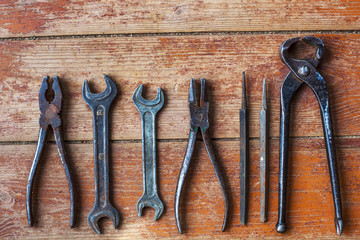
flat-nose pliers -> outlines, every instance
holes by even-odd
[[[28,180],[27,187],[26,202],[27,214],[29,226],[33,226],[32,215],[32,208],[31,204],[32,200],[32,195],[34,178],[41,155],[43,151],[46,140],[46,135],[49,125],[53,130],[57,147],[65,172],[68,184],[70,195],[70,212],[70,227],[73,227],[74,223],[75,198],[74,197],[73,183],[72,182],[69,168],[66,155],[64,148],[63,141],[61,133],[61,120],[60,115],[62,99],[62,95],[61,90],[59,84],[58,77],[54,76],[53,81],[52,88],[54,92],[54,96],[53,100],[49,102],[46,97],[46,93],[48,89],[48,77],[44,76],[42,83],[39,93],[39,101],[40,113],[41,111],[39,122],[40,126],[40,130],[37,147],[34,159],[31,168]]]
[[[176,190],[175,201],[175,217],[178,229],[181,235],[182,231],[179,210],[180,200],[181,194],[185,179],[190,163],[191,158],[193,154],[195,145],[196,137],[198,130],[200,130],[207,151],[210,159],[214,168],[217,178],[220,184],[223,195],[225,207],[225,212],[222,230],[223,232],[225,230],[228,219],[229,213],[229,198],[226,189],[225,179],[220,166],[215,156],[208,130],[209,126],[208,116],[209,108],[209,103],[208,98],[206,92],[205,79],[201,78],[200,104],[198,105],[196,94],[195,83],[195,79],[191,79],[190,83],[189,96],[188,100],[190,113],[190,131],[188,143],[185,155],[179,176]]]
[[[332,189],[333,199],[335,207],[335,224],[338,235],[341,235],[343,227],[342,212],[339,178],[336,160],[333,131],[330,109],[329,96],[326,83],[324,79],[316,69],[324,53],[324,45],[320,38],[306,36],[301,39],[306,43],[312,45],[316,48],[315,56],[309,59],[299,60],[301,59],[294,59],[289,56],[289,48],[294,44],[300,40],[300,37],[292,38],[283,42],[280,48],[280,53],[281,59],[290,70],[283,83],[281,89],[281,116],[280,139],[279,186],[279,216],[276,228],[278,232],[285,232],[286,228],[286,224],[285,220],[286,214],[286,194],[287,180],[289,135],[290,113],[290,105],[292,97],[303,83],[307,84],[313,91],[319,103],[321,114],[326,147],[327,157]]]

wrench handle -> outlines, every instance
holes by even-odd
[[[155,124],[156,112],[147,111],[141,114],[142,134],[143,171],[143,181],[144,195],[152,196],[157,194],[157,187],[156,164],[156,137]]]
[[[102,105],[100,105],[95,108],[93,113],[94,129],[94,147],[95,181],[96,195],[95,200],[99,205],[102,208],[109,204],[109,152],[108,129],[108,109]]]

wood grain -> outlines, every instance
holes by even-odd
[[[250,120],[250,137],[258,137],[259,133],[258,121],[261,104],[262,78],[268,78],[268,97],[270,117],[270,137],[279,137],[280,89],[282,82],[289,70],[280,60],[278,53],[279,46],[285,40],[296,35],[251,35],[241,36],[226,35],[222,36],[186,36],[123,38],[101,38],[13,41],[1,42],[0,99],[0,137],[1,141],[36,141],[39,127],[38,93],[43,75],[59,75],[64,97],[63,112],[62,116],[65,140],[92,140],[92,113],[83,100],[81,94],[81,88],[85,79],[89,80],[93,91],[101,92],[106,88],[102,73],[109,74],[118,85],[118,96],[112,105],[110,138],[114,140],[141,139],[140,117],[138,111],[132,101],[132,93],[140,83],[145,84],[145,98],[154,98],[157,88],[161,87],[165,91],[166,102],[158,118],[158,139],[183,139],[188,137],[189,126],[188,99],[189,79],[203,77],[207,79],[210,98],[210,114],[211,130],[213,138],[239,138],[239,122],[238,117],[241,100],[241,73],[244,69],[247,73],[248,105]],[[357,54],[360,50],[360,36],[355,34],[316,35],[324,41],[327,49],[319,70],[327,82],[334,121],[334,131],[336,136],[350,136],[359,135],[360,127],[358,112],[360,105],[358,77],[360,73]],[[318,104],[314,95],[308,87],[303,87],[293,100],[291,136],[323,136]]]
[[[19,1],[5,0],[0,2],[0,37],[9,37],[71,35],[127,33],[152,33],[175,32],[204,32],[227,31],[266,31],[329,30],[359,30],[360,2],[340,0],[302,1],[298,0],[292,1],[281,0],[245,1],[208,0],[196,1],[185,0],[180,2],[175,0],[167,1],[154,0],[150,1],[136,1],[128,0],[124,1],[108,0],[92,1],[80,0],[74,1],[66,0],[44,1]]]
[[[137,217],[136,204],[142,193],[142,174],[141,143],[115,143],[111,144],[112,156],[111,167],[112,201],[122,215],[119,230],[114,230],[110,221],[106,219],[101,223],[101,228],[104,233],[100,238],[181,238],[185,237],[216,238],[258,238],[262,237],[273,238],[324,237],[332,238],[337,237],[333,221],[334,214],[331,190],[323,139],[296,139],[291,141],[290,167],[289,172],[289,199],[288,218],[289,230],[284,234],[276,233],[275,226],[277,219],[278,163],[278,140],[270,141],[270,169],[269,221],[263,225],[259,218],[259,147],[258,140],[250,140],[250,180],[249,223],[245,226],[240,226],[239,189],[239,164],[238,141],[214,141],[214,147],[218,158],[227,177],[228,188],[231,194],[231,211],[230,224],[225,232],[221,233],[223,210],[222,194],[211,164],[201,141],[196,143],[196,148],[187,180],[181,206],[185,234],[181,236],[176,229],[173,204],[176,184],[187,142],[158,142],[159,191],[166,207],[164,214],[157,222],[153,221],[154,210],[144,208],[144,217]],[[36,226],[32,228],[27,226],[25,205],[26,183],[36,145],[0,145],[0,158],[1,162],[0,175],[0,238],[76,238],[80,239],[99,238],[88,226],[86,218],[93,205],[94,187],[92,144],[66,144],[66,148],[72,167],[78,203],[77,208],[77,223],[74,229],[69,229],[69,196],[64,173],[54,144],[48,145],[41,162],[35,185],[34,205]],[[360,166],[360,138],[337,140],[337,150],[343,202],[344,228],[344,238],[359,236],[360,219],[357,213],[360,211],[359,175],[357,170]]]

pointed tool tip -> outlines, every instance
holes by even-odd
[[[340,237],[342,235],[343,227],[343,223],[342,219],[336,219],[335,221],[336,231],[337,229],[337,233]]]
[[[263,83],[262,103],[262,109],[266,109],[267,108],[266,104],[267,106],[266,101],[267,103],[267,96],[266,92],[267,94],[266,82],[266,78],[264,78]]]
[[[246,99],[246,86],[245,75],[245,71],[243,71],[243,78],[242,93],[242,102],[241,109],[245,109],[247,108]]]

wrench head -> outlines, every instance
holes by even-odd
[[[157,112],[163,107],[164,103],[164,94],[161,88],[158,88],[157,93],[157,95],[155,99],[151,100],[144,99],[142,95],[143,89],[143,84],[140,84],[136,89],[133,95],[133,101],[136,106],[140,112],[145,112],[149,111],[155,113]]]
[[[120,218],[118,211],[115,208],[109,204],[102,208],[100,208],[100,206],[96,204],[88,216],[88,222],[93,231],[97,233],[97,234],[101,234],[101,233],[98,222],[101,218],[106,217],[112,220],[115,229],[119,226]]]
[[[151,208],[155,209],[155,215],[154,219],[155,221],[159,219],[163,212],[164,208],[164,205],[156,193],[155,195],[151,196],[143,195],[139,200],[137,203],[137,208],[138,216],[141,217],[142,215],[142,211],[144,207],[153,207]]]
[[[96,93],[92,93],[89,87],[88,82],[86,79],[84,83],[82,90],[82,95],[85,102],[92,108],[96,107],[101,104],[102,105],[110,105],[117,93],[117,88],[114,82],[110,77],[105,74],[104,73],[104,78],[107,86],[105,90],[103,92],[95,94]]]

